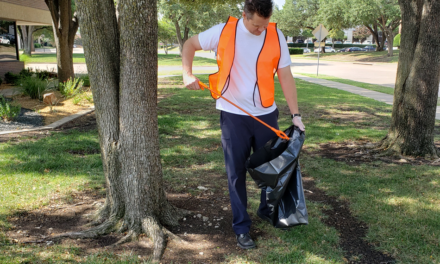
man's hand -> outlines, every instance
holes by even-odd
[[[188,73],[184,73],[183,76],[183,81],[185,86],[190,90],[200,90],[200,87],[198,83],[199,81],[200,80],[193,75],[194,74]]]
[[[305,131],[305,127],[301,120],[301,117],[300,116],[296,116],[292,119],[292,123],[296,126],[302,131]]]

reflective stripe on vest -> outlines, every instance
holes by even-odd
[[[276,23],[269,23],[267,28],[264,42],[257,60],[256,71],[257,80],[254,86],[254,92],[253,97],[255,98],[256,87],[258,87],[262,107],[268,108],[274,104],[274,76],[277,70],[281,53],[279,39],[276,26]],[[230,78],[230,71],[231,71],[235,55],[236,28],[238,24],[238,19],[230,16],[221,33],[217,50],[217,60],[219,71],[209,76],[209,86],[220,94],[222,94],[228,89]],[[212,93],[211,94],[214,99],[218,99],[219,97]]]

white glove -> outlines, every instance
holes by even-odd
[[[293,117],[292,121],[293,125],[297,126],[301,131],[305,131],[305,127],[301,120],[301,117],[300,116],[296,116],[294,117]]]

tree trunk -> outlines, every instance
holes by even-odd
[[[388,52],[387,55],[388,57],[392,57],[393,55],[393,42],[394,38],[393,29],[389,27],[385,27],[385,30],[384,30],[387,37],[387,48]]]
[[[58,78],[60,82],[64,82],[71,78],[74,79],[73,56],[73,48],[74,38],[78,29],[78,21],[75,14],[72,18],[71,1],[67,1],[45,0],[46,3],[50,11],[52,17],[54,36],[57,53],[57,58]]]
[[[32,50],[31,46],[33,45],[33,39],[32,34],[34,26],[20,26],[22,35],[24,50],[23,54],[25,54],[29,56],[32,56]]]
[[[440,152],[434,145],[434,129],[439,85],[440,81],[440,39],[440,1],[418,0],[399,0],[402,14],[402,24],[401,45],[395,89],[391,125],[387,135],[382,142],[382,147],[390,152],[406,155],[437,158]]]
[[[379,34],[377,26],[377,23],[375,23],[371,28],[369,25],[365,25],[372,35],[376,44],[376,51],[382,51],[383,49],[383,44],[381,47],[381,44],[379,40]]]
[[[116,244],[133,239],[143,232],[152,237],[154,244],[153,260],[159,261],[165,248],[166,236],[170,235],[176,237],[162,226],[177,226],[179,218],[183,217],[185,211],[177,209],[168,202],[163,188],[161,163],[160,159],[157,114],[157,9],[155,0],[140,1],[132,0],[120,0],[118,7],[119,26],[113,0],[100,1],[90,0],[76,0],[80,19],[86,61],[95,103],[103,164],[107,187],[106,202],[100,216],[105,222],[99,226],[83,232],[65,234],[71,237],[92,237],[107,233],[120,222],[122,227],[120,231],[129,230],[128,235]]]

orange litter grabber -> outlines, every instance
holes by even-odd
[[[205,84],[203,82],[199,81],[198,83],[202,90],[205,88],[211,91],[211,92],[227,101],[229,103],[233,105],[245,113],[270,129],[279,137],[282,139],[287,140],[291,139],[282,131],[276,129],[267,124],[258,118],[249,113],[240,107],[224,97],[211,89]]]

